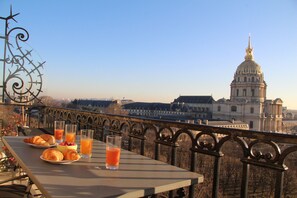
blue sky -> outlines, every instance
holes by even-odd
[[[206,1],[198,0],[98,0],[27,0],[0,0],[0,16],[8,16],[10,4],[15,12],[21,12],[16,18],[19,24],[12,23],[11,26],[17,25],[26,28],[31,36],[28,43],[40,56],[45,62],[43,95],[47,95],[57,98],[98,98],[131,99],[135,101],[160,102],[171,102],[180,95],[211,95],[217,100],[223,97],[230,98],[230,85],[237,67],[244,59],[249,32],[251,36],[255,61],[261,65],[267,85],[267,99],[281,98],[288,108],[297,109],[297,1],[293,0],[282,1],[274,0],[255,0],[243,1],[227,0],[221,1],[210,0]]]

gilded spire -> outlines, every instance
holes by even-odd
[[[253,60],[253,48],[252,48],[250,35],[249,34],[248,47],[247,49],[246,47],[246,53],[245,60]]]

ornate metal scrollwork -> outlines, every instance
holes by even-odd
[[[118,120],[112,120],[110,129],[115,131],[119,131],[120,129],[120,121]]]
[[[3,62],[3,81],[1,86],[2,90],[2,102],[4,102],[6,96],[11,100],[18,103],[27,103],[33,101],[42,91],[42,75],[43,75],[40,71],[43,67],[45,62],[39,62],[34,60],[33,54],[33,50],[28,48],[25,44],[29,37],[28,31],[21,27],[16,27],[9,30],[9,21],[12,20],[17,21],[13,18],[18,14],[13,15],[11,9],[9,17],[0,17],[0,19],[5,20],[5,35],[0,37],[0,38],[5,40],[4,45],[4,53],[3,57],[0,61]]]
[[[263,141],[255,140],[249,145],[250,153],[250,158],[259,161],[265,160],[263,161],[270,163],[274,163],[278,161],[281,154],[281,151],[279,147],[275,142],[269,141]],[[269,148],[273,151],[272,152],[270,151],[260,150],[263,146],[257,149],[258,148],[255,148],[257,144],[262,144]]]
[[[218,140],[217,136],[212,133],[202,132],[201,132],[197,134],[196,139],[196,147],[200,150],[215,151],[216,147],[217,143],[218,145]]]
[[[143,127],[142,125],[138,123],[134,123],[131,128],[131,130],[130,134],[135,137],[139,137],[140,138],[144,136],[144,132]]]
[[[171,128],[164,128],[160,129],[160,130],[158,139],[163,142],[168,144],[172,144],[173,142],[172,140],[174,135],[173,130],[172,132]]]

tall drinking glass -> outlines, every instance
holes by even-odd
[[[59,143],[63,142],[63,137],[64,131],[65,121],[55,121],[54,124],[54,136],[56,140],[57,143]]]
[[[65,129],[65,141],[68,143],[75,143],[76,141],[76,137],[77,125],[73,124],[66,124]]]
[[[82,158],[91,158],[92,155],[93,139],[94,130],[86,129],[82,129],[80,132],[80,153]]]
[[[106,169],[115,170],[117,170],[119,167],[120,160],[121,144],[122,137],[120,136],[112,135],[108,135],[106,138]]]

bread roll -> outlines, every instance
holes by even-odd
[[[44,150],[42,154],[42,157],[47,160],[56,161],[62,161],[64,157],[62,152],[61,152],[58,150],[54,148],[49,148],[45,150]]]
[[[52,145],[56,143],[54,136],[47,134],[43,134],[39,136],[46,141],[49,145]]]
[[[78,160],[80,157],[76,150],[70,149],[68,149],[63,152],[64,156],[64,160]]]

